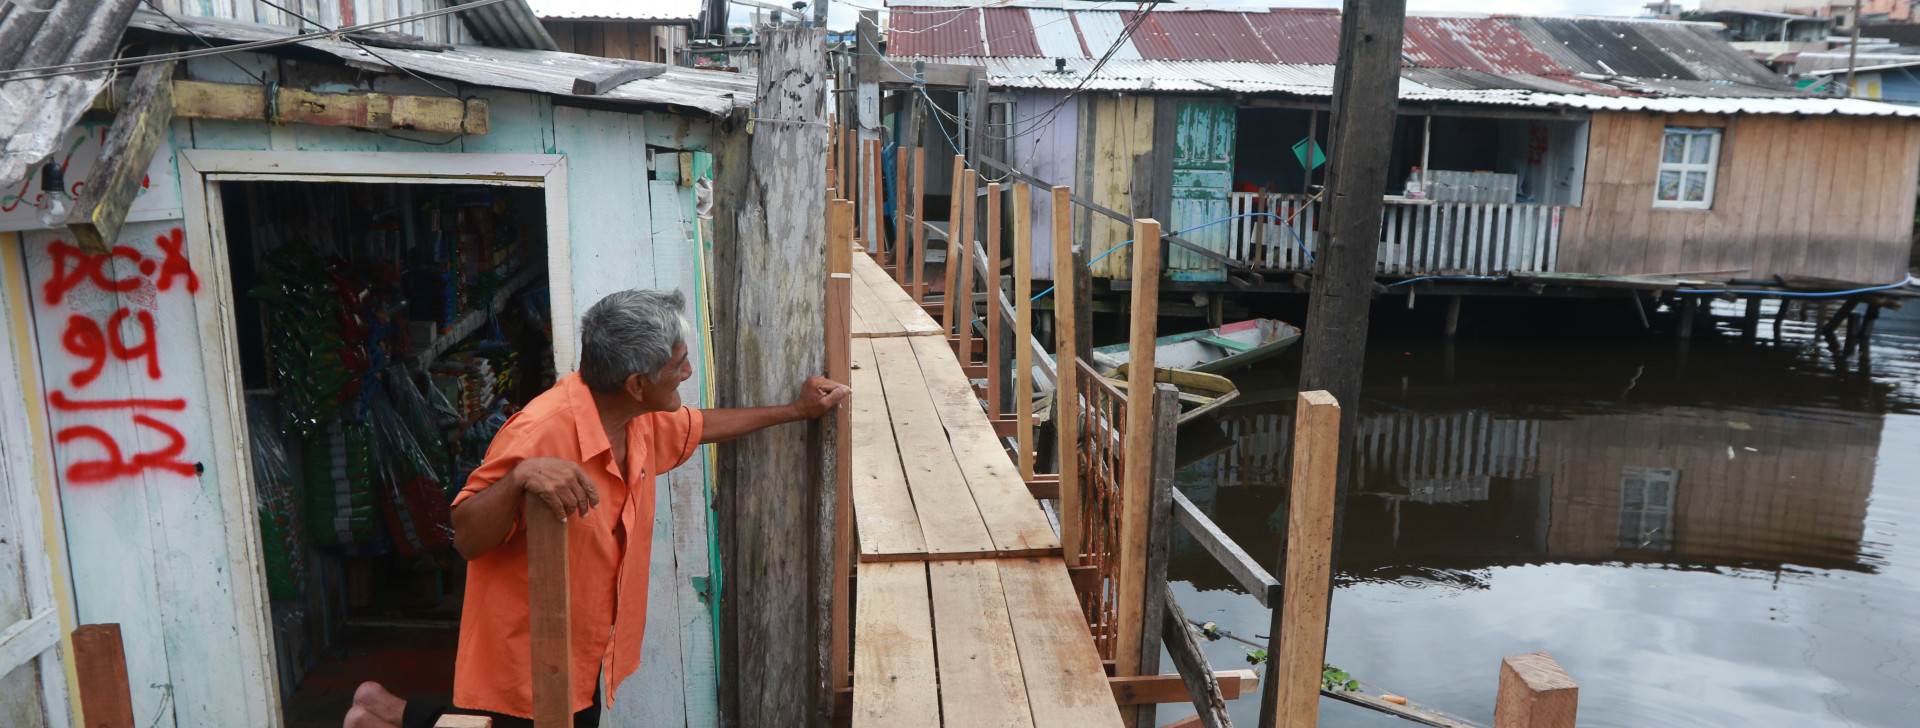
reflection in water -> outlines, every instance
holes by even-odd
[[[1879,464],[1920,445],[1912,417],[1916,316],[1896,313],[1884,319],[1871,373],[1838,373],[1803,345],[1761,345],[1706,341],[1677,356],[1672,341],[1422,344],[1388,340],[1372,346],[1355,462],[1356,482],[1345,513],[1329,660],[1357,674],[1450,711],[1490,723],[1498,656],[1547,648],[1582,682],[1581,725],[1903,725],[1920,698],[1920,668],[1907,646],[1920,647],[1920,580],[1891,544],[1898,520],[1916,515],[1912,480]],[[1182,431],[1181,489],[1256,558],[1273,568],[1284,529],[1292,392],[1259,390],[1261,382],[1292,382],[1286,365],[1238,378],[1250,402],[1219,414],[1217,430]],[[1187,612],[1248,636],[1267,631],[1267,614],[1183,531],[1176,528],[1170,574]],[[1393,725],[1330,703],[1322,711],[1328,726]],[[1217,666],[1240,661],[1229,642],[1208,648]],[[1258,706],[1242,700],[1235,718],[1252,722]]]

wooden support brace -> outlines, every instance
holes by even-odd
[[[1170,588],[1163,584],[1164,617],[1162,623],[1162,638],[1182,683],[1182,693],[1193,705],[1201,725],[1207,728],[1231,728],[1231,721],[1227,714],[1226,700],[1236,699],[1243,690],[1257,689],[1257,680],[1234,679],[1244,670],[1215,673],[1195,637]]]
[[[1574,728],[1578,695],[1577,684],[1546,651],[1505,657],[1501,665],[1498,695],[1495,712],[1495,728]]]
[[[665,64],[629,61],[621,63],[613,68],[581,76],[574,79],[571,92],[576,95],[593,96],[604,94],[619,86],[633,81],[661,76],[669,67]]]
[[[913,214],[914,234],[912,280],[912,298],[917,303],[923,303],[927,287],[925,279],[926,227],[924,219],[925,184],[925,148],[915,147],[914,152]]]
[[[131,728],[135,725],[120,625],[116,623],[81,625],[71,635],[77,684],[82,713],[82,725],[86,728]]]
[[[1113,690],[1116,703],[1123,706],[1150,704],[1183,703],[1189,700],[1187,687],[1181,674],[1161,674],[1148,676],[1108,677],[1109,683]],[[1242,694],[1257,689],[1259,676],[1252,669],[1222,671],[1212,675],[1218,682],[1219,691],[1226,700],[1238,699]]]
[[[215,83],[179,80],[172,82],[173,118],[261,121],[370,129],[409,129],[421,131],[482,135],[490,131],[487,100],[379,93],[322,93],[278,86],[272,104],[268,103],[265,86]],[[93,109],[111,111],[127,106],[128,102],[116,104],[105,93],[94,101]]]
[[[91,254],[106,254],[116,241],[154,155],[168,131],[174,111],[173,61],[143,66],[136,75],[126,100],[103,142],[99,158],[83,186],[67,224],[80,248]]]
[[[527,494],[524,504],[524,519],[527,528],[533,717],[536,728],[568,728],[573,725],[571,657],[571,620],[568,548],[568,523],[536,495]]]

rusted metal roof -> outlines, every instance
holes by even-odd
[[[40,68],[104,60],[113,53],[136,6],[135,0],[66,0],[38,5],[16,2],[0,7],[0,71]],[[0,188],[14,188],[33,173],[34,168],[53,154],[69,128],[77,122],[109,80],[106,71],[0,82]]]
[[[1026,9],[1020,8],[989,8],[978,11],[981,15],[989,55],[1008,57],[1036,57],[1041,55],[1040,47]]]
[[[1279,59],[1268,47],[1247,19],[1247,14],[1234,12],[1186,12],[1150,15],[1149,20],[1158,24],[1174,53],[1163,60],[1206,60],[1278,63]]]
[[[1337,59],[1340,17],[1336,10],[1295,10],[1245,14],[1249,22],[1276,57],[1278,63],[1301,64],[1332,64]]]
[[[901,8],[915,12],[889,13],[887,40],[889,54],[905,56],[990,56],[982,30],[980,9]]]
[[[1409,17],[1405,24],[1404,55],[1415,66],[1466,69],[1495,73],[1518,73],[1544,76],[1567,75],[1569,70],[1534,47],[1511,26],[1497,18]]]

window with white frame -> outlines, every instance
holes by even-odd
[[[1619,550],[1673,551],[1673,512],[1678,471],[1670,468],[1627,466],[1622,470],[1622,494],[1617,536]]]
[[[1656,181],[1656,195],[1653,205],[1659,208],[1708,209],[1712,206],[1716,170],[1722,133],[1721,129],[1669,127],[1665,131]]]

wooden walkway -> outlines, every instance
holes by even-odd
[[[1060,541],[1001,444],[940,327],[869,257],[855,254],[852,280],[853,500],[859,552],[853,633],[852,724],[855,728],[953,726],[1120,726],[1119,709],[1063,561]]]

